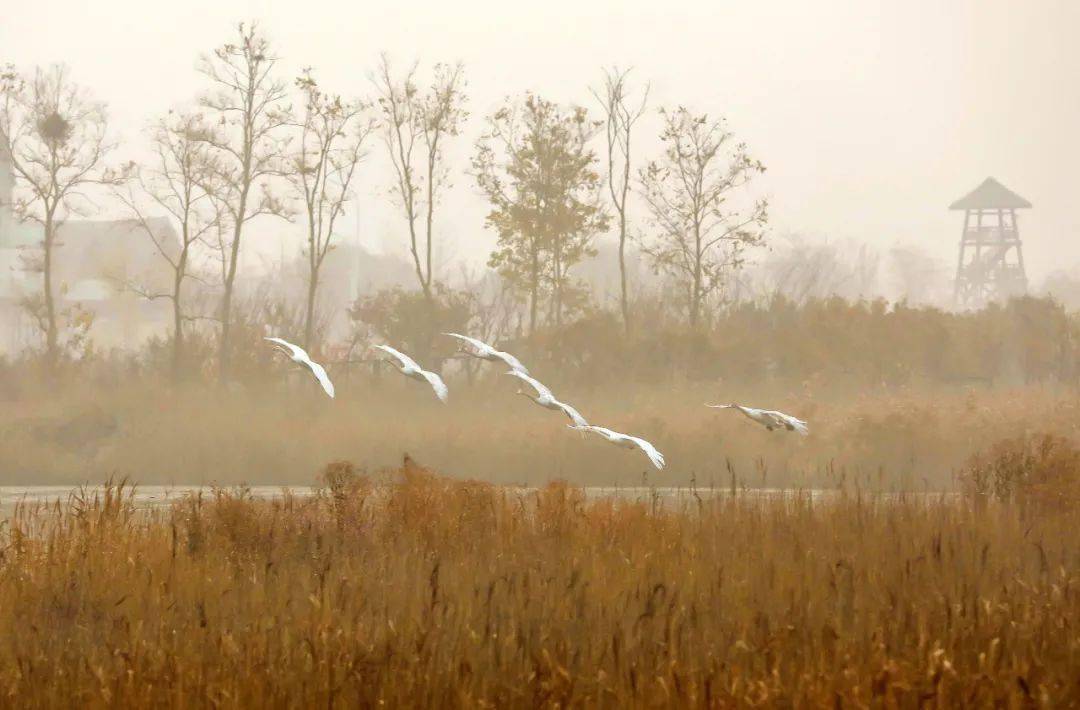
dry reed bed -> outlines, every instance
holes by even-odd
[[[822,705],[906,707],[993,703],[1061,707],[1080,703],[1080,542],[1075,511],[1036,516],[1008,506],[862,497],[762,499],[721,497],[691,502],[681,508],[611,500],[586,501],[581,490],[557,483],[524,497],[486,484],[445,480],[414,467],[390,474],[384,488],[342,466],[328,471],[326,488],[313,498],[254,501],[228,493],[189,499],[166,510],[137,511],[122,491],[52,509],[21,509],[5,526],[0,574],[0,690],[7,704],[30,706],[141,707],[163,706],[244,707],[471,706]]]

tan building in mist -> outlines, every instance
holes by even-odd
[[[172,274],[151,242],[134,220],[69,220],[60,227],[54,254],[54,285],[58,308],[61,312],[77,303],[95,315],[90,337],[98,348],[132,347],[154,334],[166,333],[169,321],[169,304],[163,300],[146,300],[126,286],[135,284],[147,292],[165,292]],[[37,344],[40,336],[30,316],[22,305],[24,298],[41,290],[41,275],[26,267],[40,255],[41,226],[33,222],[19,222],[11,211],[14,182],[10,162],[0,153],[0,353],[14,353]],[[170,221],[154,217],[150,222],[156,233],[172,235],[168,243],[180,246]]]

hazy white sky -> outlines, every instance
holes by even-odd
[[[554,0],[539,2],[409,2],[205,0],[169,4],[156,0],[7,0],[0,16],[0,60],[23,66],[63,60],[73,67],[75,78],[108,103],[115,127],[135,152],[147,120],[193,97],[205,85],[194,69],[197,55],[228,39],[235,21],[256,17],[278,46],[287,74],[310,64],[327,87],[346,93],[371,93],[367,76],[383,49],[401,61],[464,61],[469,83],[471,123],[451,157],[463,171],[482,120],[503,97],[531,89],[553,100],[586,103],[604,65],[634,66],[637,78],[653,82],[653,105],[680,104],[723,116],[769,168],[759,188],[771,198],[774,229],[866,241],[885,249],[895,242],[919,244],[951,263],[959,234],[959,214],[947,212],[947,205],[991,174],[1035,204],[1021,222],[1031,276],[1080,262],[1080,48],[1080,1],[1071,0],[718,0],[698,2],[601,2]],[[483,228],[484,206],[463,174],[443,211],[443,222],[455,245],[450,256],[481,259],[494,240]],[[386,177],[380,160],[372,159],[361,194],[361,228],[369,241],[390,240],[401,231],[379,185]],[[655,142],[642,136],[642,151],[655,152]],[[655,118],[643,130],[655,134]]]

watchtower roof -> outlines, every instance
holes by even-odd
[[[1032,204],[1022,197],[1013,192],[992,177],[988,177],[980,185],[963,197],[952,203],[948,209],[953,210],[992,209],[1016,209],[1031,208]]]

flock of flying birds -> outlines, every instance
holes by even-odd
[[[506,374],[516,378],[530,387],[534,394],[518,389],[517,394],[526,396],[541,407],[563,413],[570,421],[569,428],[584,433],[592,433],[619,447],[641,450],[658,470],[665,467],[665,458],[656,447],[645,439],[591,424],[572,406],[557,399],[549,388],[531,376],[527,368],[512,354],[498,350],[478,339],[455,333],[443,333],[461,341],[460,352],[482,360],[503,363],[511,368]],[[765,410],[732,403],[704,405],[716,409],[737,409],[750,419],[769,430],[794,431],[804,435],[809,434],[806,422],[795,417],[775,410]],[[407,377],[427,383],[441,402],[447,403],[449,390],[440,376],[435,372],[424,370],[409,356],[387,345],[375,345],[376,348],[388,354],[400,372]],[[335,388],[324,367],[311,359],[303,348],[277,337],[267,337],[277,350],[295,363],[308,369],[329,397],[334,398]]]

